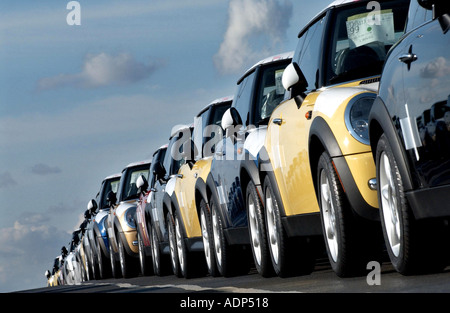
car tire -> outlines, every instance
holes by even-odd
[[[210,199],[211,209],[211,216],[214,244],[214,250],[217,267],[221,275],[225,277],[228,277],[245,274],[250,270],[250,257],[242,247],[238,246],[232,246],[228,245],[225,236],[223,229],[223,222],[217,207],[213,199]]]
[[[177,277],[181,277],[183,276],[180,267],[178,252],[179,252],[177,242],[176,232],[175,228],[175,224],[170,213],[167,213],[166,218],[166,223],[168,234],[170,253],[170,258],[172,269],[173,274]]]
[[[142,237],[139,231],[137,231],[138,248],[139,260],[139,264],[140,272],[142,276],[149,276],[153,274],[152,262],[151,257],[147,256],[145,252],[145,247],[143,242]]]
[[[120,266],[118,261],[115,258],[114,250],[113,249],[111,243],[111,241],[109,241],[109,245],[110,259],[111,269],[112,277],[115,278],[120,278],[121,276]]]
[[[205,256],[204,254],[199,252],[193,251],[189,251],[184,238],[182,227],[182,220],[179,214],[176,214],[175,219],[175,229],[177,252],[181,276],[186,278],[190,278],[204,276],[207,271]]]
[[[124,244],[121,238],[119,236],[118,240],[119,258],[120,264],[120,268],[122,273],[122,277],[125,278],[130,278],[134,276],[136,276],[136,260],[127,253],[125,249]]]
[[[315,259],[312,244],[307,238],[295,237],[289,238],[281,221],[281,212],[269,177],[267,175],[264,180],[264,191],[266,231],[268,240],[268,244],[273,268],[276,274],[280,277],[285,277],[310,274],[313,270],[315,265]]]
[[[97,254],[97,260],[100,278],[103,279],[111,277],[111,266],[109,262],[108,263],[107,258],[103,253],[100,243],[98,241],[103,239],[97,239],[97,241],[96,247],[97,251],[96,256]]]
[[[200,222],[204,247],[204,251],[208,274],[213,277],[217,277],[221,275],[217,267],[215,254],[214,251],[214,246],[213,233],[211,223],[211,217],[209,209],[205,201],[202,199],[200,202]]]
[[[381,245],[377,245],[378,231],[379,227],[375,228],[375,225],[380,225],[365,220],[355,215],[352,210],[334,167],[333,162],[329,154],[325,150],[319,158],[317,175],[318,189],[318,198],[324,238],[329,261],[335,273],[340,277],[344,277],[357,276],[366,273],[366,267],[368,262],[373,261],[381,261],[379,252]]]
[[[159,276],[163,276],[168,274],[170,266],[167,261],[165,255],[163,255],[160,249],[159,240],[156,232],[155,227],[151,226],[150,229],[151,236],[152,255],[152,259],[153,267],[155,275]]]
[[[264,277],[270,277],[274,275],[274,270],[272,265],[270,252],[269,250],[265,224],[265,217],[260,199],[257,193],[256,187],[252,181],[250,181],[247,186],[246,191],[246,197],[247,215],[249,235],[250,239],[254,263],[259,274]]]
[[[442,249],[449,244],[444,221],[431,219],[420,221],[416,220],[406,197],[404,186],[392,148],[386,136],[383,134],[378,141],[376,152],[376,166],[378,197],[380,208],[380,216],[384,240],[389,257],[395,270],[404,275],[440,271],[445,267],[448,261],[447,249]]]

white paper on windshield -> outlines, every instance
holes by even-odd
[[[365,45],[372,42],[393,43],[395,42],[394,18],[392,10],[384,10],[379,12],[374,20],[369,17],[369,13],[365,13],[352,16],[347,19],[346,26],[351,49],[354,48]]]

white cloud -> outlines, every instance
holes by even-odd
[[[150,75],[160,66],[156,64],[146,64],[136,61],[132,55],[124,53],[115,56],[104,53],[94,55],[88,55],[85,60],[82,69],[80,73],[70,74],[62,74],[51,77],[43,78],[38,81],[37,89],[42,90],[51,89],[68,86],[87,88],[94,88],[112,85],[128,84],[142,80],[146,78]]]
[[[238,73],[243,70],[243,67],[247,67],[263,58],[270,56],[271,53],[281,53],[280,48],[285,38],[292,12],[293,7],[291,1],[265,0],[230,0],[229,9],[228,27],[218,52],[214,57],[214,62],[217,69],[223,73]]]
[[[13,226],[1,229],[0,230],[0,292],[15,290],[20,290],[45,286],[45,280],[44,273],[47,269],[51,270],[53,260],[59,253],[60,248],[68,242],[70,238],[70,234],[44,223],[37,215],[26,221],[16,221]]]

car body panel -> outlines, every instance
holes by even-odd
[[[194,120],[192,139],[195,146],[193,162],[188,162],[181,166],[176,179],[173,201],[174,206],[181,216],[182,226],[185,238],[192,239],[200,241],[201,237],[201,232],[198,211],[199,213],[200,199],[203,199],[207,204],[209,200],[206,195],[206,184],[207,178],[210,172],[213,156],[216,148],[216,144],[222,137],[222,129],[219,125],[221,121],[223,114],[231,105],[233,96],[227,96],[215,100],[210,103],[197,114]],[[188,249],[192,247],[192,245],[188,245]],[[211,136],[214,132],[214,137]]]
[[[370,125],[372,146],[376,143],[383,132],[391,144],[408,199],[416,219],[450,216],[450,212],[440,204],[450,201],[450,134],[449,130],[450,120],[450,73],[448,69],[450,62],[450,37],[439,18],[432,19],[432,10],[422,9],[416,1],[410,2],[414,8],[410,10],[409,22],[407,26],[407,32],[391,50],[383,71],[377,100],[371,112]],[[415,59],[409,63],[400,62],[399,58],[409,54],[415,55]]]

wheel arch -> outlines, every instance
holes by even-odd
[[[399,171],[403,180],[405,191],[412,190],[414,187],[414,182],[412,178],[409,164],[406,157],[402,142],[395,128],[388,110],[383,100],[378,96],[375,100],[369,115],[369,136],[374,160],[376,163],[376,152],[378,141],[384,133],[389,142],[396,160]]]

